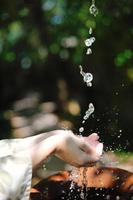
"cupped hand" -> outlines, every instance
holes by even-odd
[[[58,145],[55,152],[58,157],[70,164],[77,167],[84,166],[97,162],[100,158],[102,154],[103,148],[103,144],[98,141],[99,137],[96,133],[94,133],[87,137],[83,137],[74,135],[71,131],[65,131],[65,133],[61,134],[60,135],[58,138]]]
[[[88,146],[85,151],[89,156],[90,154],[90,159],[92,159],[92,162],[95,162],[99,160],[102,155],[103,151],[103,143],[100,143],[99,141],[99,137],[97,133],[94,133],[92,134],[87,137],[83,137],[83,139],[86,143],[87,147]]]

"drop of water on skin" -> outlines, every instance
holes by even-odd
[[[88,47],[86,54],[88,55],[92,54],[92,50],[89,48]]]
[[[43,163],[43,167],[42,165],[44,171],[48,170],[46,168],[46,167],[45,163]]]

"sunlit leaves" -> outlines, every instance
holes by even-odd
[[[125,49],[124,51],[118,54],[115,60],[115,62],[116,66],[121,67],[125,65],[133,56],[133,51],[132,51],[129,49]]]
[[[11,22],[13,23],[9,24],[8,30],[7,37],[8,42],[10,42],[12,44],[16,43],[19,39],[23,36],[24,30],[22,23],[19,21],[14,21],[16,22]]]
[[[20,17],[24,17],[28,16],[29,12],[29,9],[26,7],[22,8],[19,12],[19,15]]]

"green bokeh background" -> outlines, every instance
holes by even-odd
[[[133,150],[133,56],[133,0],[113,0],[111,1],[107,0],[95,1],[99,11],[97,17],[90,15],[89,10],[91,1],[87,0],[30,0],[11,0],[1,0],[0,11],[0,97],[0,138],[6,138],[11,137],[11,127],[6,112],[11,109],[13,102],[21,98],[30,91],[40,92],[41,96],[41,101],[54,101],[58,106],[58,115],[72,122],[76,131],[80,126],[82,117],[90,102],[93,102],[95,106],[95,113],[86,124],[85,129],[86,134],[93,131],[100,132],[100,135],[106,146],[120,147],[121,149],[131,151]],[[59,83],[61,79],[66,85],[65,89],[67,94],[67,101],[74,100],[78,102],[81,108],[81,115],[74,116],[66,110],[61,98],[59,96]],[[94,80],[92,88],[87,88],[83,81],[78,67],[81,63],[85,71],[93,72]],[[89,56],[86,55],[86,48],[84,44],[84,40],[89,37],[89,28],[93,27],[93,35],[97,38],[92,48],[93,54]],[[70,41],[70,45],[66,45],[65,41]]]

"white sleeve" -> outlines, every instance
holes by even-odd
[[[11,145],[3,146],[3,145],[6,142],[10,143],[9,140],[7,141],[3,141],[5,142],[0,141],[0,200],[9,200],[7,199],[14,200],[29,200],[30,189],[31,185],[32,171],[32,166],[31,159],[28,153],[29,152],[24,152],[22,151],[17,153],[13,153],[12,148],[7,148],[13,146]],[[2,154],[2,150],[3,152],[3,157]]]

